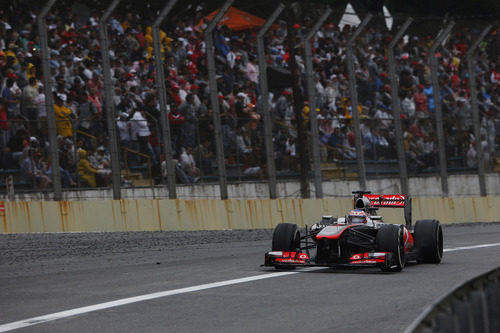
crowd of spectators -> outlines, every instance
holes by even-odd
[[[395,49],[404,132],[404,144],[411,171],[417,172],[437,166],[437,145],[434,114],[437,102],[442,104],[447,157],[463,161],[464,167],[475,168],[477,161],[476,145],[481,143],[486,161],[493,162],[498,138],[500,98],[500,30],[493,31],[481,46],[475,66],[481,122],[481,138],[473,135],[466,51],[480,31],[470,28],[461,28],[454,31],[438,54],[440,101],[434,101],[429,66],[427,62],[431,37],[417,35],[405,36]],[[47,16],[51,79],[60,155],[60,168],[63,185],[69,187],[80,183],[90,187],[110,185],[110,167],[99,35],[99,12],[90,10],[90,17],[81,17],[69,8],[56,8]],[[0,9],[0,73],[2,97],[0,107],[0,169],[21,169],[26,180],[42,188],[50,186],[52,173],[48,149],[48,130],[36,18],[37,11],[14,13]],[[215,145],[205,52],[203,11],[196,16],[180,19],[161,30],[162,53],[167,87],[168,113],[174,157],[179,162],[176,166],[186,182],[197,182],[201,176],[215,175]],[[119,145],[142,154],[122,154],[121,166],[143,165],[148,161],[165,175],[166,170],[162,150],[159,101],[157,92],[151,24],[152,18],[133,13],[115,14],[110,19],[109,34],[113,95]],[[217,85],[224,153],[228,165],[239,164],[245,176],[263,177],[265,169],[262,114],[256,57],[255,31],[232,31],[223,25],[215,31]],[[304,98],[303,115],[307,123],[310,112],[317,112],[323,161],[338,161],[356,158],[346,60],[346,43],[353,30],[350,26],[339,27],[328,22],[316,34],[313,43],[316,110],[309,110],[308,98]],[[354,52],[363,148],[366,159],[395,159],[395,140],[386,52],[392,34],[377,27],[370,27],[356,41]],[[292,91],[286,87],[275,89],[271,86],[270,99],[274,147],[277,171],[285,173],[297,169],[296,145],[297,137]],[[266,61],[269,66],[289,70],[290,61],[286,24],[282,21],[277,28],[270,31],[266,37]],[[293,27],[297,32],[296,59],[302,74],[301,83],[306,86],[302,38],[312,24],[308,18]]]

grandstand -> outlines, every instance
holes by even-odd
[[[298,118],[290,76],[291,64],[286,15],[282,14],[265,36],[265,60],[267,65],[274,165],[278,181],[300,180],[302,167],[312,180],[312,156],[306,156],[311,164],[301,166],[298,145],[319,145],[323,180],[358,179],[360,171],[357,163],[356,134],[361,138],[367,178],[398,177],[400,170],[396,148],[398,140],[393,113],[392,79],[398,84],[404,152],[409,177],[440,174],[440,161],[436,112],[441,108],[447,170],[451,174],[478,174],[478,161],[483,160],[485,172],[500,172],[500,31],[497,22],[490,22],[493,26],[479,46],[473,68],[477,94],[471,97],[470,70],[467,65],[467,52],[485,26],[462,18],[435,54],[438,65],[438,88],[433,82],[429,54],[438,28],[445,28],[445,18],[416,18],[418,30],[410,30],[395,47],[395,77],[390,76],[387,48],[396,31],[377,24],[369,25],[358,37],[354,46],[354,73],[361,133],[355,133],[346,44],[356,27],[345,25],[341,28],[329,18],[315,34],[313,40],[313,58],[314,96],[307,96],[305,59],[303,38],[314,24],[314,18],[302,17],[292,24],[296,34],[295,57],[299,70],[300,108]],[[119,150],[120,187],[167,187],[167,169],[164,150],[165,143],[155,62],[152,24],[156,11],[128,12],[127,7],[114,11],[110,17],[107,28],[113,105],[107,106],[99,20],[104,10],[76,1],[70,6],[56,4],[48,13],[46,22],[50,73],[50,90],[44,86],[42,50],[37,19],[40,8],[25,7],[31,2],[20,1],[3,10],[0,20],[0,73],[2,96],[0,107],[0,182],[3,192],[47,193],[54,190],[48,113],[54,113],[60,183],[64,192],[113,187],[111,154],[113,150],[108,121],[114,118]],[[267,182],[269,173],[266,157],[264,115],[256,40],[256,33],[267,18],[253,18],[253,25],[243,26],[235,19],[217,27],[213,35],[218,104],[223,152],[217,152],[210,82],[205,35],[211,9],[200,7],[188,16],[167,20],[161,26],[160,43],[167,98],[167,116],[177,185],[190,186],[220,182],[217,155],[222,153],[227,182]],[[304,123],[309,133],[307,142],[298,142],[297,122]],[[318,123],[319,139],[313,140],[310,113],[315,113]],[[474,130],[473,107],[476,99],[479,111],[479,138]],[[47,105],[46,91],[51,91],[54,105]],[[314,99],[315,111],[309,108],[310,99]],[[478,159],[479,145],[483,155]],[[435,100],[435,88],[440,100]]]

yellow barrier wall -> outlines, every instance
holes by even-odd
[[[64,201],[0,202],[1,233],[52,232],[90,232],[206,230],[272,228],[279,223],[284,222],[296,223],[301,226],[319,221],[323,215],[344,216],[352,207],[352,198],[330,198],[326,199],[287,199],[265,200],[138,200]],[[500,195],[488,197],[457,197],[453,198],[431,197],[423,197],[413,198],[413,220],[435,218],[444,223],[485,222],[500,221]],[[403,210],[383,208],[379,212],[387,223],[403,223]]]

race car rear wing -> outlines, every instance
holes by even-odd
[[[366,198],[370,201],[370,205],[376,207],[402,208],[405,206],[406,202],[406,196],[404,195],[387,195],[369,194],[365,194],[364,197]]]
[[[392,208],[404,208],[404,213],[406,225],[410,230],[412,225],[411,206],[411,199],[409,196],[400,194],[391,194],[387,195],[379,194],[372,194],[368,191],[353,191],[354,197],[354,208],[364,209],[371,212],[375,211],[379,208],[383,207]]]

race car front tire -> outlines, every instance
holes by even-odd
[[[387,257],[391,259],[387,263],[387,264],[381,267],[382,271],[393,272],[400,272],[404,268],[406,260],[405,256],[404,239],[404,231],[403,226],[399,225],[385,224],[377,231],[376,246],[378,252],[388,252],[392,254]]]
[[[443,237],[442,228],[438,220],[418,220],[415,225],[414,232],[415,245],[417,252],[417,262],[422,263],[437,264],[441,262],[443,254]]]
[[[284,251],[295,252],[299,251],[300,247],[300,240],[301,236],[296,224],[286,223],[282,223],[277,225],[273,233],[272,246],[272,251]]]

